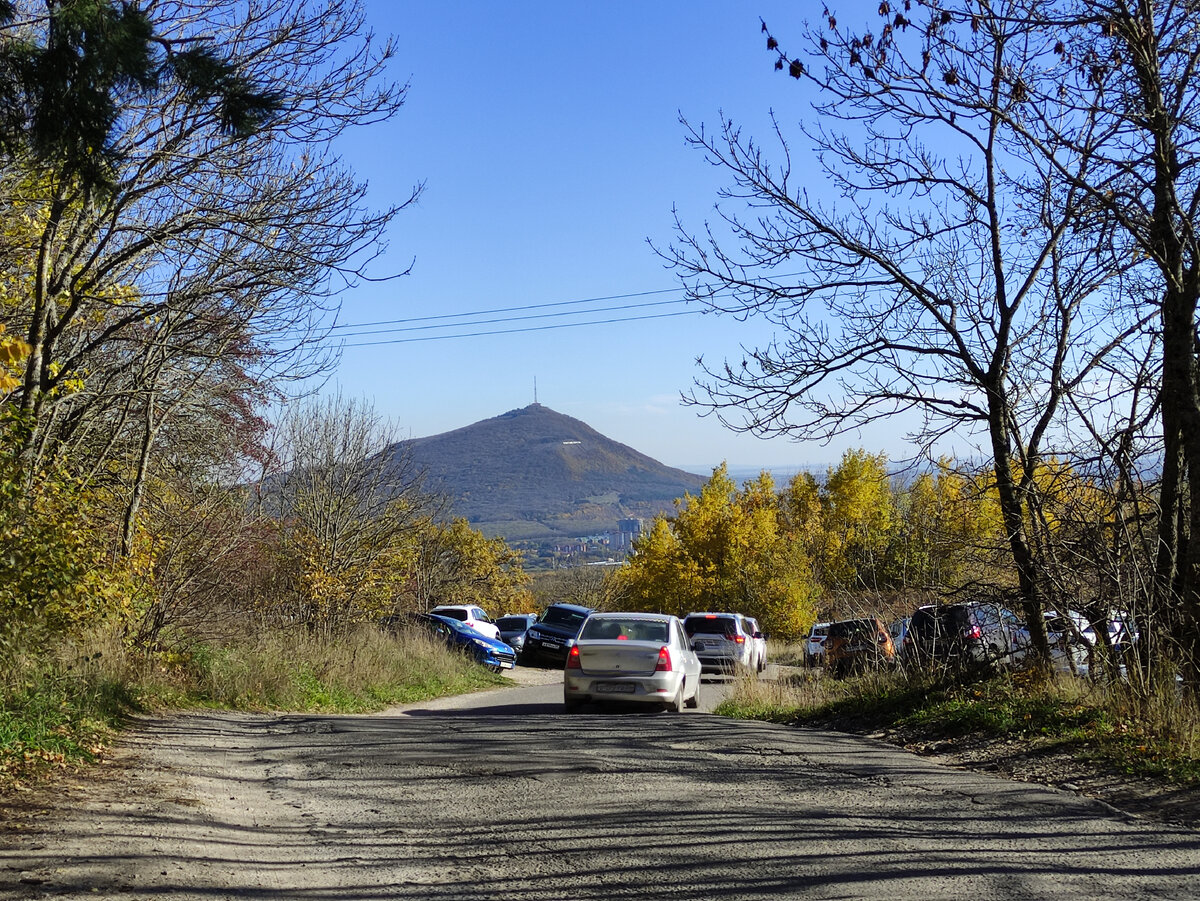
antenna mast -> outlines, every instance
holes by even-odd
[[[535,375],[533,381],[534,395],[534,399],[533,401],[535,405],[538,403],[537,394],[537,380]]]

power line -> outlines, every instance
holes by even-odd
[[[514,335],[524,331],[547,331],[553,329],[576,329],[583,325],[605,325],[613,323],[636,323],[643,319],[667,319],[678,316],[700,316],[702,310],[681,310],[676,313],[653,313],[647,316],[622,317],[611,319],[600,319],[585,323],[557,323],[553,325],[531,325],[523,329],[499,329],[491,331],[473,331],[452,335],[424,335],[413,338],[392,338],[388,341],[365,341],[343,344],[342,347],[376,347],[382,344],[408,344],[418,341],[444,341],[450,338],[472,338],[487,335]]]
[[[475,319],[475,317],[582,306],[608,301],[624,300],[685,292],[685,287],[632,292],[566,301],[522,305],[500,308],[368,322],[330,325],[330,338],[359,337],[450,328],[473,328],[477,326],[568,316],[577,316],[686,303],[686,296],[671,300],[549,313],[538,313],[526,316],[512,316],[493,319]],[[639,321],[705,313],[703,308],[676,312],[507,329],[498,329],[392,339],[380,341],[343,343],[342,347],[359,347],[506,334]],[[730,293],[734,287],[713,290],[713,296]],[[786,273],[774,277],[780,279],[796,277],[802,273]],[[341,330],[358,329],[350,332]],[[448,320],[467,320],[454,322]]]
[[[682,287],[676,288],[660,289],[558,302],[525,305],[468,312],[396,319],[371,322],[337,324],[330,327],[334,329],[370,328],[375,326],[400,325],[447,319],[453,319],[496,314],[581,305],[606,301],[630,299],[684,291]],[[687,298],[680,298],[677,302],[683,302]]]
[[[606,307],[592,307],[585,310],[533,314],[533,315],[474,320],[467,322],[418,325],[408,325],[396,328],[373,329],[357,332],[342,333],[344,337],[355,337],[402,332],[412,332],[451,328],[460,328],[501,323],[527,321],[608,312],[674,305],[687,302],[683,299],[656,301],[639,304],[628,304]],[[419,319],[403,320],[395,320],[396,323],[407,322],[421,322],[440,317],[424,317]],[[537,309],[556,305],[551,304],[528,307],[524,309]],[[466,316],[470,314],[454,314],[458,316]],[[392,323],[377,323],[381,325]]]

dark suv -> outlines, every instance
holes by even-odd
[[[972,601],[968,602],[921,607],[912,614],[903,645],[903,660],[906,664],[927,665],[944,665],[960,669],[989,669],[1010,664],[1019,638],[1020,620],[1009,610],[991,602]]]
[[[573,646],[584,621],[593,610],[589,607],[566,603],[555,603],[546,608],[536,622],[527,629],[518,662],[523,665],[564,667],[571,647]]]

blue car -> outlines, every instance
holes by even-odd
[[[450,647],[472,656],[475,661],[495,672],[515,668],[516,652],[509,644],[490,638],[454,619],[434,614],[413,614],[410,621],[421,626],[443,641]]]

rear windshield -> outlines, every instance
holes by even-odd
[[[553,606],[546,609],[539,621],[548,625],[567,627],[577,631],[587,614],[583,612],[560,607]]]
[[[516,631],[525,630],[529,624],[529,620],[523,616],[512,616],[510,617],[501,617],[496,624],[501,631]]]
[[[468,612],[464,609],[447,608],[449,609],[440,609],[435,611],[436,615],[454,619],[465,622],[468,618]]]
[[[716,634],[731,638],[737,634],[737,622],[731,617],[716,616],[712,617],[698,616],[685,619],[684,626],[688,635],[693,636],[697,634]]]
[[[815,625],[812,627],[811,634],[812,637],[818,637],[826,635],[828,631],[828,624],[824,625]]]
[[[847,621],[837,622],[830,625],[828,631],[828,638],[843,638],[852,639],[857,637],[868,636],[874,638],[877,633],[877,629],[875,621],[871,619],[859,619]]]
[[[909,632],[920,638],[928,639],[955,634],[966,624],[968,618],[966,608],[952,605],[938,608],[921,608],[914,612],[910,621]]]
[[[669,640],[668,622],[632,619],[592,618],[586,623],[580,635],[580,639],[607,640],[632,640],[665,643]]]

